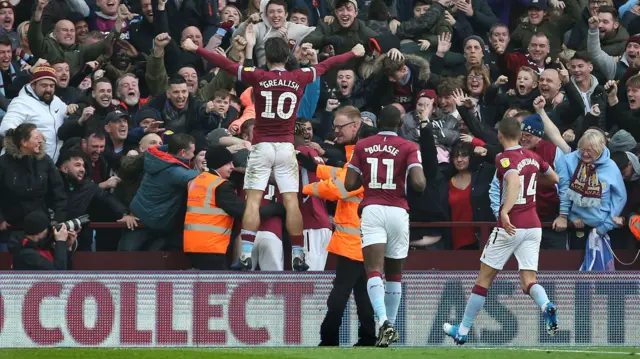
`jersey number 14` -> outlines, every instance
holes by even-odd
[[[284,92],[278,95],[277,101],[275,105],[276,109],[276,113],[273,112],[273,107],[274,98],[272,91],[261,91],[260,95],[265,98],[265,109],[261,115],[263,118],[274,119],[277,113],[278,118],[285,120],[290,119],[293,114],[295,107],[297,103],[297,97],[295,93],[289,92]],[[286,100],[290,101],[288,110],[285,113],[285,105]]]
[[[526,188],[526,197],[532,196],[535,203],[536,199],[536,194],[537,180],[535,172],[531,176],[528,184]],[[525,191],[524,180],[525,182],[525,176],[521,175],[519,177],[520,184],[520,188],[519,195],[514,204],[518,205],[526,204]]]

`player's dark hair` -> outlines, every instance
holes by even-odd
[[[617,9],[615,7],[606,5],[608,6],[600,6],[599,10],[597,11],[600,13],[607,13],[611,14],[614,22],[618,22],[619,20],[619,13]]]
[[[285,12],[288,12],[288,5],[286,1],[284,0],[270,0],[267,4],[265,8],[265,11],[268,11],[269,6],[272,5],[280,5],[284,7]]]
[[[92,90],[95,91],[97,87],[98,84],[102,83],[106,83],[110,85],[113,89],[113,86],[110,81],[110,80],[105,77],[100,77],[102,78],[92,81]]]
[[[192,144],[195,144],[195,140],[193,136],[179,133],[171,135],[168,141],[168,153],[173,155],[177,155],[181,150],[188,150]]]
[[[265,40],[265,53],[266,61],[272,64],[285,64],[289,55],[289,47],[285,40],[279,37],[273,37]]]
[[[12,46],[12,44],[11,40],[7,34],[0,34],[0,45],[11,46]]]
[[[402,71],[405,65],[405,60],[396,61],[387,56],[386,55],[382,62],[383,71],[386,77],[387,76],[394,76],[397,72]]]
[[[181,76],[177,74],[171,76],[167,82],[167,89],[171,89],[171,86],[174,85],[186,84],[186,83],[185,79]]]
[[[90,131],[88,131],[83,139],[88,143],[90,139],[90,138],[94,137],[93,138],[101,140],[105,140],[107,138],[103,129],[97,128],[99,129],[93,129]]]
[[[498,130],[504,138],[511,140],[519,140],[521,136],[521,124],[516,118],[512,117],[507,117],[500,121]]]
[[[590,63],[592,62],[592,59],[590,55],[585,51],[577,51],[571,59],[571,61],[576,60],[581,60],[585,62]]]
[[[402,114],[395,106],[391,105],[387,105],[381,110],[377,123],[380,130],[389,130],[396,131],[400,127],[401,123],[401,118]]]
[[[297,6],[299,7],[295,7],[291,10],[291,14],[297,13],[300,14],[304,15],[308,18],[310,17],[310,13],[308,8],[306,7],[301,7]]]
[[[415,0],[412,7],[415,8],[419,6],[430,5],[432,5],[432,0]]]

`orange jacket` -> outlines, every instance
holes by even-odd
[[[351,192],[346,191],[344,184],[347,171],[347,163],[343,168],[339,168],[325,165],[318,165],[316,175],[321,181],[306,185],[303,189],[303,194],[308,195],[313,195],[331,201],[337,201],[337,206],[334,218],[335,229],[327,250],[332,253],[343,256],[356,261],[363,261],[361,245],[360,219],[358,215],[358,206],[362,200],[364,191],[363,187]],[[354,146],[347,146],[347,158],[351,158]]]
[[[247,120],[256,118],[255,105],[252,100],[252,88],[250,87],[243,92],[240,96],[240,100],[241,104],[245,108],[241,116],[236,120],[231,123],[228,129],[230,131],[233,133],[238,134],[243,123]]]
[[[209,172],[204,172],[189,182],[188,191],[187,208],[186,212],[184,230],[183,248],[185,253],[209,253],[226,254],[234,221],[232,217],[223,210],[216,206],[216,188],[226,180]]]

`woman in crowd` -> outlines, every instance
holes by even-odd
[[[566,229],[568,221],[572,222],[577,231],[570,233],[570,249],[584,249],[590,232],[595,229],[598,235],[603,236],[616,227],[623,227],[624,219],[619,216],[626,203],[627,195],[622,176],[615,163],[610,158],[610,153],[606,145],[605,135],[598,129],[593,128],[586,131],[578,142],[578,150],[565,155],[556,168],[560,177],[559,189],[560,201],[560,214],[553,224],[554,228],[560,231]]]
[[[6,153],[0,156],[0,251],[6,251],[7,239],[12,228],[21,228],[26,215],[35,211],[43,211],[47,213],[49,209],[53,210],[55,222],[61,222],[66,220],[66,209],[67,201],[60,173],[51,159],[45,152],[45,144],[43,135],[39,132],[34,124],[24,123],[15,128],[7,131],[3,143]]]
[[[496,167],[484,161],[477,161],[473,156],[474,146],[468,143],[461,142],[454,145],[451,154],[451,165],[449,173],[444,177],[450,180],[442,184],[441,190],[447,194],[448,205],[450,212],[450,220],[453,222],[494,221],[490,207],[489,192],[489,187]],[[452,227],[451,232],[452,249],[479,249],[478,243],[479,234],[474,227]]]

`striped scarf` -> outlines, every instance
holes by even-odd
[[[9,74],[10,79],[11,77],[11,81],[13,81],[15,79],[16,75],[15,69],[14,68],[13,63],[10,63]],[[0,73],[0,93],[4,96],[6,95],[5,91],[4,78]]]

